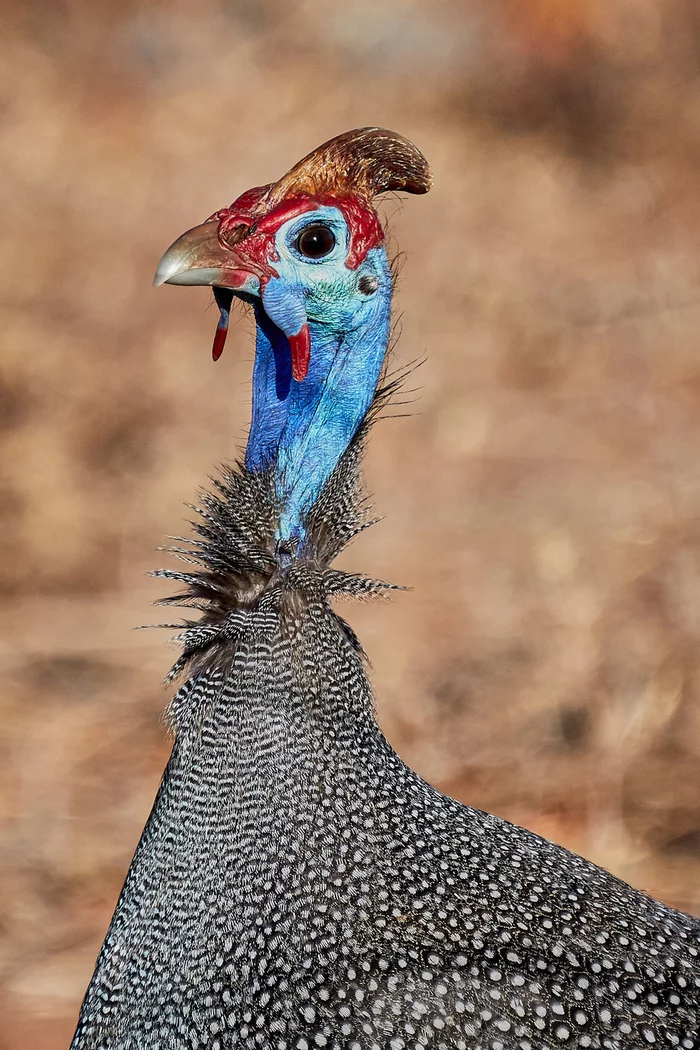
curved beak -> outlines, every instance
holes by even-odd
[[[259,294],[260,286],[259,274],[253,264],[240,258],[234,250],[223,246],[218,239],[218,221],[211,220],[197,226],[184,233],[167,249],[158,266],[153,283],[157,287],[163,284],[216,286],[250,294]]]
[[[157,287],[165,283],[188,286],[212,286],[220,315],[212,350],[213,359],[218,360],[222,353],[226,339],[233,296],[235,292],[244,292],[251,295],[260,295],[260,274],[252,263],[244,260],[232,249],[223,246],[218,237],[218,221],[210,220],[191,229],[182,235],[167,249],[158,266],[153,283]]]
[[[153,283],[157,287],[165,283],[188,286],[212,286],[220,317],[215,335],[212,354],[215,361],[221,356],[227,335],[231,305],[235,292],[262,297],[266,312],[287,337],[290,347],[293,378],[301,382],[307,375],[311,353],[310,338],[303,297],[287,296],[281,298],[269,282],[261,289],[262,272],[252,261],[242,259],[234,249],[222,245],[218,236],[218,220],[210,220],[191,229],[182,235],[167,249],[158,266]]]

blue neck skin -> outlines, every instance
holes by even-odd
[[[299,383],[292,378],[290,349],[285,334],[268,318],[259,299],[254,304],[257,327],[256,352],[253,379],[253,413],[245,461],[248,470],[257,472],[273,464],[275,484],[280,510],[277,538],[283,547],[303,549],[305,535],[304,519],[351,441],[372,402],[389,340],[392,282],[384,248],[373,249],[373,269],[383,277],[375,294],[363,301],[355,316],[356,326],[345,329],[310,319],[311,353],[308,375]]]

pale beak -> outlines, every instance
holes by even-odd
[[[153,282],[156,287],[166,283],[189,286],[212,286],[220,317],[215,335],[212,354],[214,360],[218,360],[223,350],[228,329],[230,311],[234,292],[260,295],[260,273],[254,264],[240,258],[234,250],[222,245],[218,237],[218,221],[210,220],[184,233],[167,250],[160,261]]]
[[[260,288],[259,274],[254,264],[240,258],[235,250],[223,246],[218,239],[218,221],[211,220],[193,228],[182,235],[167,249],[158,266],[153,283],[157,287],[165,283],[190,286],[194,285],[215,286],[258,295]]]
[[[212,353],[214,360],[218,360],[222,353],[228,329],[230,312],[234,293],[243,293],[262,297],[266,313],[286,335],[290,346],[292,373],[295,380],[302,381],[308,373],[311,349],[310,336],[303,297],[300,291],[296,297],[288,295],[282,299],[269,282],[261,289],[262,270],[254,263],[240,257],[233,248],[222,245],[218,236],[218,220],[210,220],[184,233],[174,242],[163,255],[154,278],[155,287],[163,284],[212,286],[220,317],[215,335]]]

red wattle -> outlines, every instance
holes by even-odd
[[[304,324],[297,335],[287,336],[291,349],[292,371],[293,378],[297,381],[301,381],[306,378],[309,366],[311,346],[310,341],[310,333],[308,324]]]
[[[228,327],[226,326],[219,325],[216,330],[212,350],[212,357],[215,362],[220,358],[223,351],[227,335]]]

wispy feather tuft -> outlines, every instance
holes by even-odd
[[[383,596],[402,588],[394,584],[331,568],[331,563],[354,538],[377,522],[361,483],[362,452],[369,430],[406,378],[409,369],[391,376],[377,392],[366,418],[305,520],[305,543],[292,559],[277,550],[275,532],[279,514],[272,472],[249,472],[242,463],[223,467],[218,478],[212,479],[212,490],[201,493],[198,503],[190,506],[195,513],[192,538],[172,537],[173,545],[161,548],[183,562],[187,568],[157,570],[151,575],[180,584],[179,590],[155,604],[195,610],[201,618],[163,626],[179,631],[173,640],[182,647],[182,654],[169,672],[168,682],[186,672],[231,665],[250,612],[268,602],[280,613],[287,632],[292,636],[305,606],[315,603],[327,606],[332,598],[368,599]],[[363,652],[352,630],[333,612],[342,633],[357,652]]]

